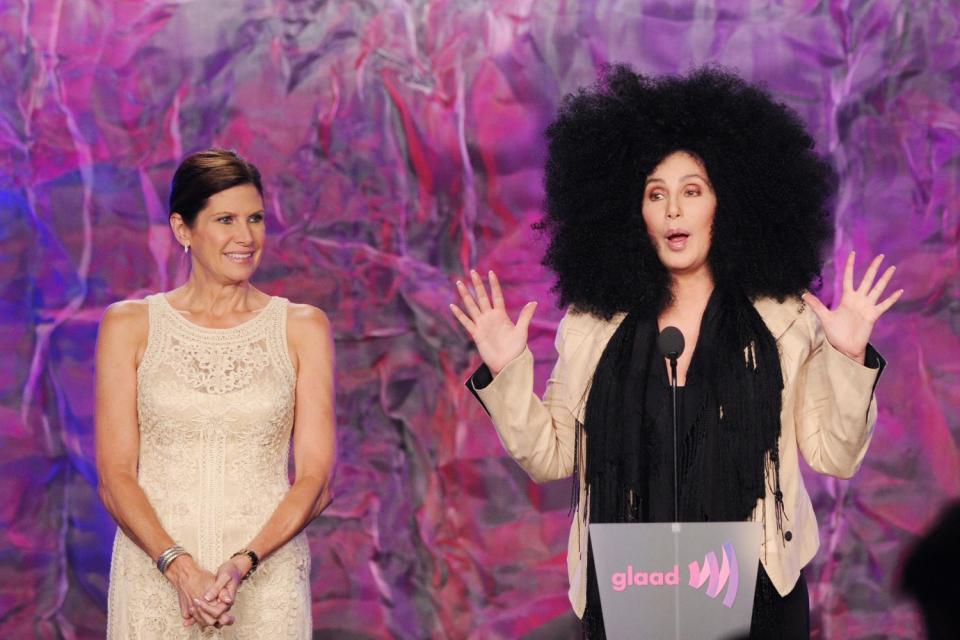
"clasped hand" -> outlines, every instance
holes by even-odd
[[[240,565],[247,560],[239,557],[229,559],[222,564],[214,574],[198,566],[190,556],[181,556],[168,568],[167,576],[177,590],[181,614],[184,619],[184,626],[198,625],[202,628],[213,626],[217,628],[235,623],[235,617],[229,612],[235,601],[237,590],[246,570]]]

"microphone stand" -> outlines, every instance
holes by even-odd
[[[676,563],[680,563],[680,528],[680,486],[677,456],[677,360],[683,352],[683,333],[675,327],[664,327],[657,337],[657,346],[660,350],[660,355],[670,360],[670,395],[673,407],[673,534],[673,558]],[[676,630],[675,640],[680,640],[680,589],[673,589],[673,600],[674,630]]]
[[[679,534],[679,515],[678,496],[679,492],[678,481],[678,457],[677,442],[678,436],[677,413],[677,362],[679,354],[675,351],[670,351],[667,355],[670,363],[671,381],[672,424],[673,434],[673,473],[674,495],[674,518],[673,531]],[[680,640],[680,608],[679,589],[674,589],[675,640]],[[679,563],[679,535],[673,536],[675,562]]]
[[[677,376],[677,362],[684,349],[684,338],[682,332],[674,326],[667,326],[657,336],[657,346],[662,356],[668,358],[670,363],[672,408],[673,444],[674,514],[674,521],[672,525],[675,562],[679,563],[679,535],[681,528],[679,513],[678,451]],[[674,589],[675,640],[680,640],[680,590]]]
[[[674,522],[679,523],[679,493],[678,470],[678,423],[677,400],[677,367],[678,359],[684,350],[684,338],[682,332],[674,326],[669,326],[661,330],[657,338],[657,346],[662,356],[668,359],[670,363],[671,381],[673,444],[674,507]]]
[[[677,364],[678,354],[672,351],[668,356],[670,362],[671,378],[672,414],[673,446],[673,465],[674,499],[675,515],[674,522],[679,522],[678,491],[678,448],[677,441],[678,435],[677,414]]]

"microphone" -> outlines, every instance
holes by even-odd
[[[673,461],[675,522],[679,522],[678,491],[678,461],[677,438],[678,429],[677,424],[677,360],[684,350],[684,338],[682,332],[674,326],[667,326],[657,336],[657,345],[661,355],[670,361],[671,375],[672,414],[673,436]]]
[[[685,344],[682,332],[674,326],[667,326],[659,334],[657,340],[658,347],[663,357],[670,359],[674,365],[677,358],[683,353]]]

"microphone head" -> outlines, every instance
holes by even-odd
[[[667,326],[658,334],[657,343],[660,352],[665,358],[674,359],[678,358],[683,353],[684,347],[684,338],[682,332],[677,328],[673,326]]]

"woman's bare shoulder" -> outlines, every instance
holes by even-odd
[[[148,302],[144,300],[124,300],[109,305],[105,310],[100,323],[98,335],[98,350],[107,357],[120,357],[120,354],[127,353],[137,354],[136,358],[137,362],[145,347],[149,330],[149,319]]]
[[[290,320],[308,324],[313,323],[330,323],[327,314],[321,309],[310,304],[289,302],[288,317]]]
[[[290,338],[295,341],[318,336],[326,337],[330,335],[332,331],[330,321],[326,313],[321,309],[308,304],[290,302],[288,307],[287,318],[287,327]]]
[[[123,300],[110,304],[105,310],[101,322],[101,330],[108,329],[121,329],[125,330],[146,329],[149,322],[148,302],[144,300]]]

